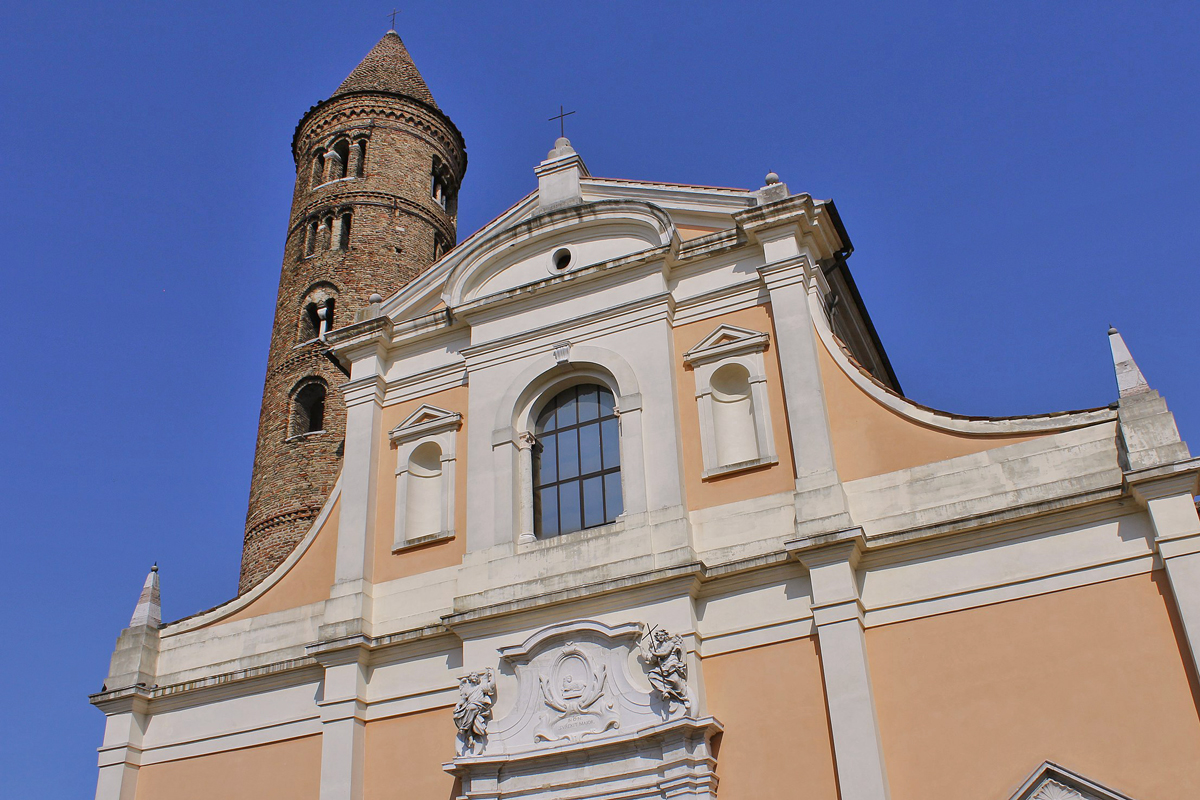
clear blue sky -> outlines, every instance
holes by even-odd
[[[1116,393],[1104,331],[1119,326],[1153,386],[1165,395],[1193,449],[1200,449],[1196,322],[1200,203],[1197,3],[1001,3],[483,3],[407,3],[396,24],[439,103],[464,132],[471,160],[460,200],[461,238],[535,187],[532,167],[551,146],[559,103],[576,110],[567,132],[595,175],[752,187],[773,169],[795,190],[835,199],[856,247],[850,264],[907,395],[927,405],[968,414],[1023,414],[1108,404]],[[390,3],[84,3],[8,2],[0,14],[0,175],[6,200],[1,317],[9,344],[0,421],[4,494],[0,597],[9,616],[0,665],[5,733],[0,762],[5,797],[79,798],[92,795],[103,718],[85,696],[99,689],[116,635],[128,619],[150,562],[161,562],[165,615],[174,619],[217,604],[234,594],[256,426],[294,171],[288,144],[300,115],[331,92],[386,30]]]

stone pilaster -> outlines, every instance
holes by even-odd
[[[812,589],[812,609],[819,640],[821,662],[841,800],[889,800],[889,790],[866,650],[863,611],[859,595],[856,568],[861,546],[861,530],[846,531],[849,537],[831,544],[808,548],[798,541],[792,551],[808,570]]]

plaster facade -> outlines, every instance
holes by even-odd
[[[904,397],[845,264],[853,248],[834,204],[792,192],[773,175],[756,191],[594,178],[566,138],[534,170],[539,188],[321,340],[344,371],[345,443],[339,472],[296,542],[257,583],[221,607],[163,625],[154,572],[93,703],[107,715],[96,800],[181,798],[169,784],[185,779],[194,796],[459,799],[801,797],[854,800],[925,798],[1189,798],[1200,789],[1196,643],[1200,643],[1200,523],[1193,500],[1200,463],[1190,456],[1161,397],[1149,387],[1117,331],[1111,331],[1117,401],[1094,409],[1016,418],[970,418],[929,409]],[[544,423],[564,389],[601,386],[617,424],[600,428],[593,453],[573,457],[585,509],[591,471],[606,480],[604,513],[577,531],[547,527],[547,465],[567,452]],[[587,413],[582,402],[560,421],[584,450]],[[731,363],[746,384],[721,383],[718,370]]]

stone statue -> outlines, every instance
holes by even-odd
[[[454,709],[453,718],[459,730],[459,736],[462,741],[462,755],[475,754],[477,750],[481,750],[491,716],[496,693],[494,673],[491,667],[482,672],[473,672],[459,680],[460,688],[460,698]]]
[[[687,693],[687,666],[684,645],[680,636],[673,636],[663,629],[655,628],[641,640],[642,659],[649,665],[647,677],[654,688],[669,703],[677,703],[690,711],[691,703]]]

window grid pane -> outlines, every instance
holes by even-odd
[[[582,385],[565,390],[549,402],[537,419],[538,444],[534,452],[534,498],[535,532],[539,537],[546,538],[608,523],[621,514],[623,509],[619,469],[619,431],[613,395],[606,387],[592,385]]]

